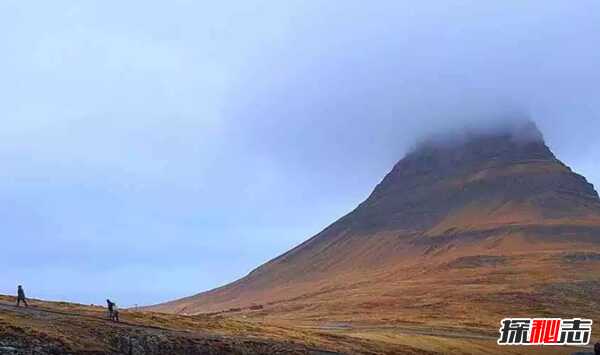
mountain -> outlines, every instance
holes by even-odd
[[[424,141],[397,163],[366,200],[354,210],[300,245],[259,267],[242,279],[222,287],[190,297],[150,307],[154,311],[188,314],[215,312],[245,312],[263,317],[301,321],[324,321],[419,322],[494,327],[502,317],[542,315],[581,317],[596,317],[598,306],[595,295],[600,291],[600,200],[593,186],[554,156],[534,123],[525,121],[494,129],[468,131],[453,135]]]

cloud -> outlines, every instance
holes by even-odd
[[[53,288],[69,287],[69,299],[100,303],[106,291],[127,303],[141,303],[129,290],[132,279],[147,280],[151,273],[157,280],[135,283],[136,291],[150,295],[142,302],[155,302],[217,286],[241,275],[305,239],[359,203],[392,166],[422,137],[471,125],[488,126],[525,113],[538,124],[556,155],[598,184],[600,175],[596,162],[600,104],[597,99],[600,51],[594,47],[600,33],[599,6],[596,2],[509,1],[493,4],[474,1],[420,2],[385,1],[367,5],[363,2],[260,2],[212,5],[179,0],[168,4],[62,1],[34,6],[10,1],[0,5],[0,41],[6,54],[0,60],[0,116],[3,122],[0,131],[0,199],[3,230],[3,247],[11,256],[0,261],[1,271],[18,264],[21,271],[0,273],[0,292],[10,292],[21,278],[34,288],[43,274],[49,281],[37,294],[54,298]]]

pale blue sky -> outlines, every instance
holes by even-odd
[[[233,280],[307,238],[358,204],[419,136],[474,122],[486,124],[525,111],[538,122],[550,145],[564,161],[600,185],[598,129],[600,125],[600,49],[600,3],[593,1],[380,1],[341,1],[161,1],[0,1],[0,159],[0,224],[1,228],[0,293],[14,293],[17,283],[23,283],[30,296],[100,304],[107,296],[124,305],[154,303],[196,293]]]

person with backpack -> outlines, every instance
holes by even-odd
[[[23,302],[26,308],[27,306],[28,308],[28,302],[27,304],[25,293],[21,285],[18,285],[17,294],[17,302],[16,306],[19,307],[21,302]]]
[[[108,311],[108,317],[111,321],[113,318],[113,316],[114,308],[116,304],[111,301],[108,299],[106,299]]]
[[[113,302],[108,299],[107,298],[108,314],[108,318],[112,321],[120,322],[119,321],[119,313],[117,305]]]

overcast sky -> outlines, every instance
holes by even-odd
[[[538,123],[554,153],[593,183],[600,186],[600,67],[600,2],[596,1],[258,1],[12,1],[0,1],[0,227],[0,293],[14,293],[18,283],[23,284],[29,296],[100,304],[107,296],[123,306],[154,303],[196,293],[230,282],[316,233],[362,201],[399,158],[425,134],[443,132],[469,122],[486,123],[526,114]]]

